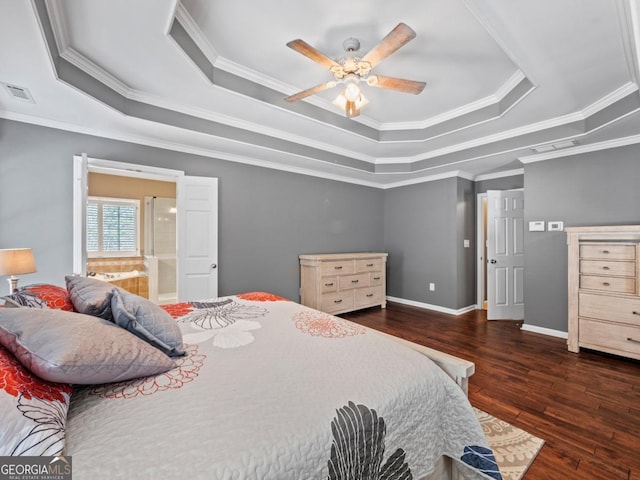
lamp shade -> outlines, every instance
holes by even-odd
[[[32,273],[36,272],[36,268],[35,261],[32,249],[28,248],[22,248],[18,249],[0,249],[0,275],[18,275]]]

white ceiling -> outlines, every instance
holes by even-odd
[[[399,0],[390,1],[298,0],[34,0],[0,3],[0,82],[29,89],[36,103],[15,99],[4,89],[0,91],[0,117],[209,156],[386,188],[455,174],[471,178],[520,167],[523,163],[541,158],[530,149],[573,140],[574,146],[562,152],[567,154],[610,145],[640,142],[638,44],[640,37],[638,0],[541,0],[533,2],[506,0]],[[285,46],[288,41],[300,38],[334,59],[343,56],[342,42],[351,36],[360,39],[362,56],[402,21],[418,33],[415,39],[374,67],[374,73],[427,82],[425,90],[417,96],[366,86],[362,88],[369,101],[358,118],[348,119],[331,102],[339,87],[288,105],[283,97],[333,79],[327,69]]]

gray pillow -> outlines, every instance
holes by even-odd
[[[170,356],[179,356],[184,355],[182,333],[174,319],[161,307],[146,299],[123,290],[114,289],[111,302],[111,308],[114,322]]]
[[[54,382],[78,384],[95,384],[115,382],[162,373],[176,367],[175,362],[160,351],[113,323],[83,314],[54,309],[6,308],[0,310],[0,344],[12,353],[30,371],[41,378]]]
[[[42,308],[48,308],[45,301],[41,299],[35,294],[23,292],[16,292],[6,296],[0,297],[5,303],[5,307],[11,308],[12,307],[19,307]]]
[[[110,283],[87,277],[70,275],[65,277],[66,284],[70,299],[76,311],[85,314],[99,317],[108,320],[112,320],[111,303],[112,293],[115,287]]]

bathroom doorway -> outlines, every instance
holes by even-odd
[[[181,171],[157,167],[92,158],[84,154],[73,156],[73,247],[73,274],[87,275],[87,208],[89,172],[105,173],[123,178],[130,177],[164,181],[174,183],[176,188],[176,216],[177,256],[176,267],[177,302],[205,299],[218,298],[218,179],[214,177],[187,176]]]

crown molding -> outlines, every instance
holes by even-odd
[[[173,103],[163,98],[152,96],[143,92],[132,90],[128,98],[147,104],[197,117],[235,127],[260,134],[337,154],[375,164],[377,158],[356,151],[339,148],[333,145],[292,134],[288,132],[226,115],[196,107]]]
[[[67,61],[91,76],[103,84],[126,98],[130,98],[133,90],[130,88],[123,82],[87,58],[72,47],[68,47],[65,51],[60,52],[60,56]]]
[[[64,13],[64,9],[62,5],[62,0],[45,0],[45,4],[50,18],[55,41],[59,52],[65,51],[70,46],[70,36]]]
[[[0,118],[18,122],[25,123],[76,133],[152,147],[211,158],[287,172],[353,184],[376,188],[384,188],[384,183],[357,179],[347,176],[313,170],[307,168],[291,166],[240,155],[173,142],[163,141],[142,136],[123,134],[102,129],[89,128],[85,126],[23,114],[18,114],[4,110],[0,110]]]
[[[524,174],[524,167],[519,169],[515,169],[498,172],[479,175],[473,178],[476,181],[482,181],[500,178],[511,177],[511,176],[522,175]]]
[[[583,121],[592,115],[633,93],[638,90],[638,86],[632,83],[628,83],[603,97],[584,109],[577,112],[531,124],[473,140],[437,150],[431,151],[428,155],[420,156],[407,157],[406,161],[410,163],[477,147],[496,142],[530,134],[536,132],[554,128],[575,122]],[[634,112],[630,112],[622,116],[617,118],[586,133],[590,133],[596,131],[605,126],[627,116]],[[528,148],[534,145],[526,146],[518,146],[517,150]],[[385,163],[383,159],[378,159],[377,163]],[[565,138],[574,138],[583,134]],[[552,141],[558,141],[558,139]]]
[[[380,123],[378,130],[388,131],[397,130],[412,130],[425,129],[469,114],[481,109],[495,104],[499,102],[524,80],[526,77],[521,70],[517,70],[514,74],[501,85],[496,92],[476,101],[469,103],[435,116],[421,121],[409,122]],[[497,116],[447,132],[437,136],[440,136],[457,131],[498,118],[503,114]]]
[[[472,181],[474,180],[474,176],[467,172],[458,170],[454,171],[444,173],[428,175],[395,182],[383,184],[380,188],[384,189],[388,189],[430,182],[451,178],[463,178]]]
[[[638,0],[616,0],[617,13],[621,27],[622,41],[630,75],[635,83],[640,82],[640,8]]]
[[[217,52],[206,36],[204,36],[200,28],[196,22],[191,16],[184,5],[178,0],[175,9],[175,19],[178,20],[187,33],[194,41],[211,63],[214,64],[220,55]],[[170,25],[166,33],[169,36]]]
[[[580,111],[581,114],[585,119],[592,115],[622,99],[638,90],[638,85],[632,82],[628,82],[617,89],[604,96]]]
[[[640,135],[634,135],[632,136],[624,137],[586,145],[582,145],[570,148],[549,152],[522,157],[518,158],[523,164],[527,164],[581,154],[617,148],[636,144],[640,144]]]

